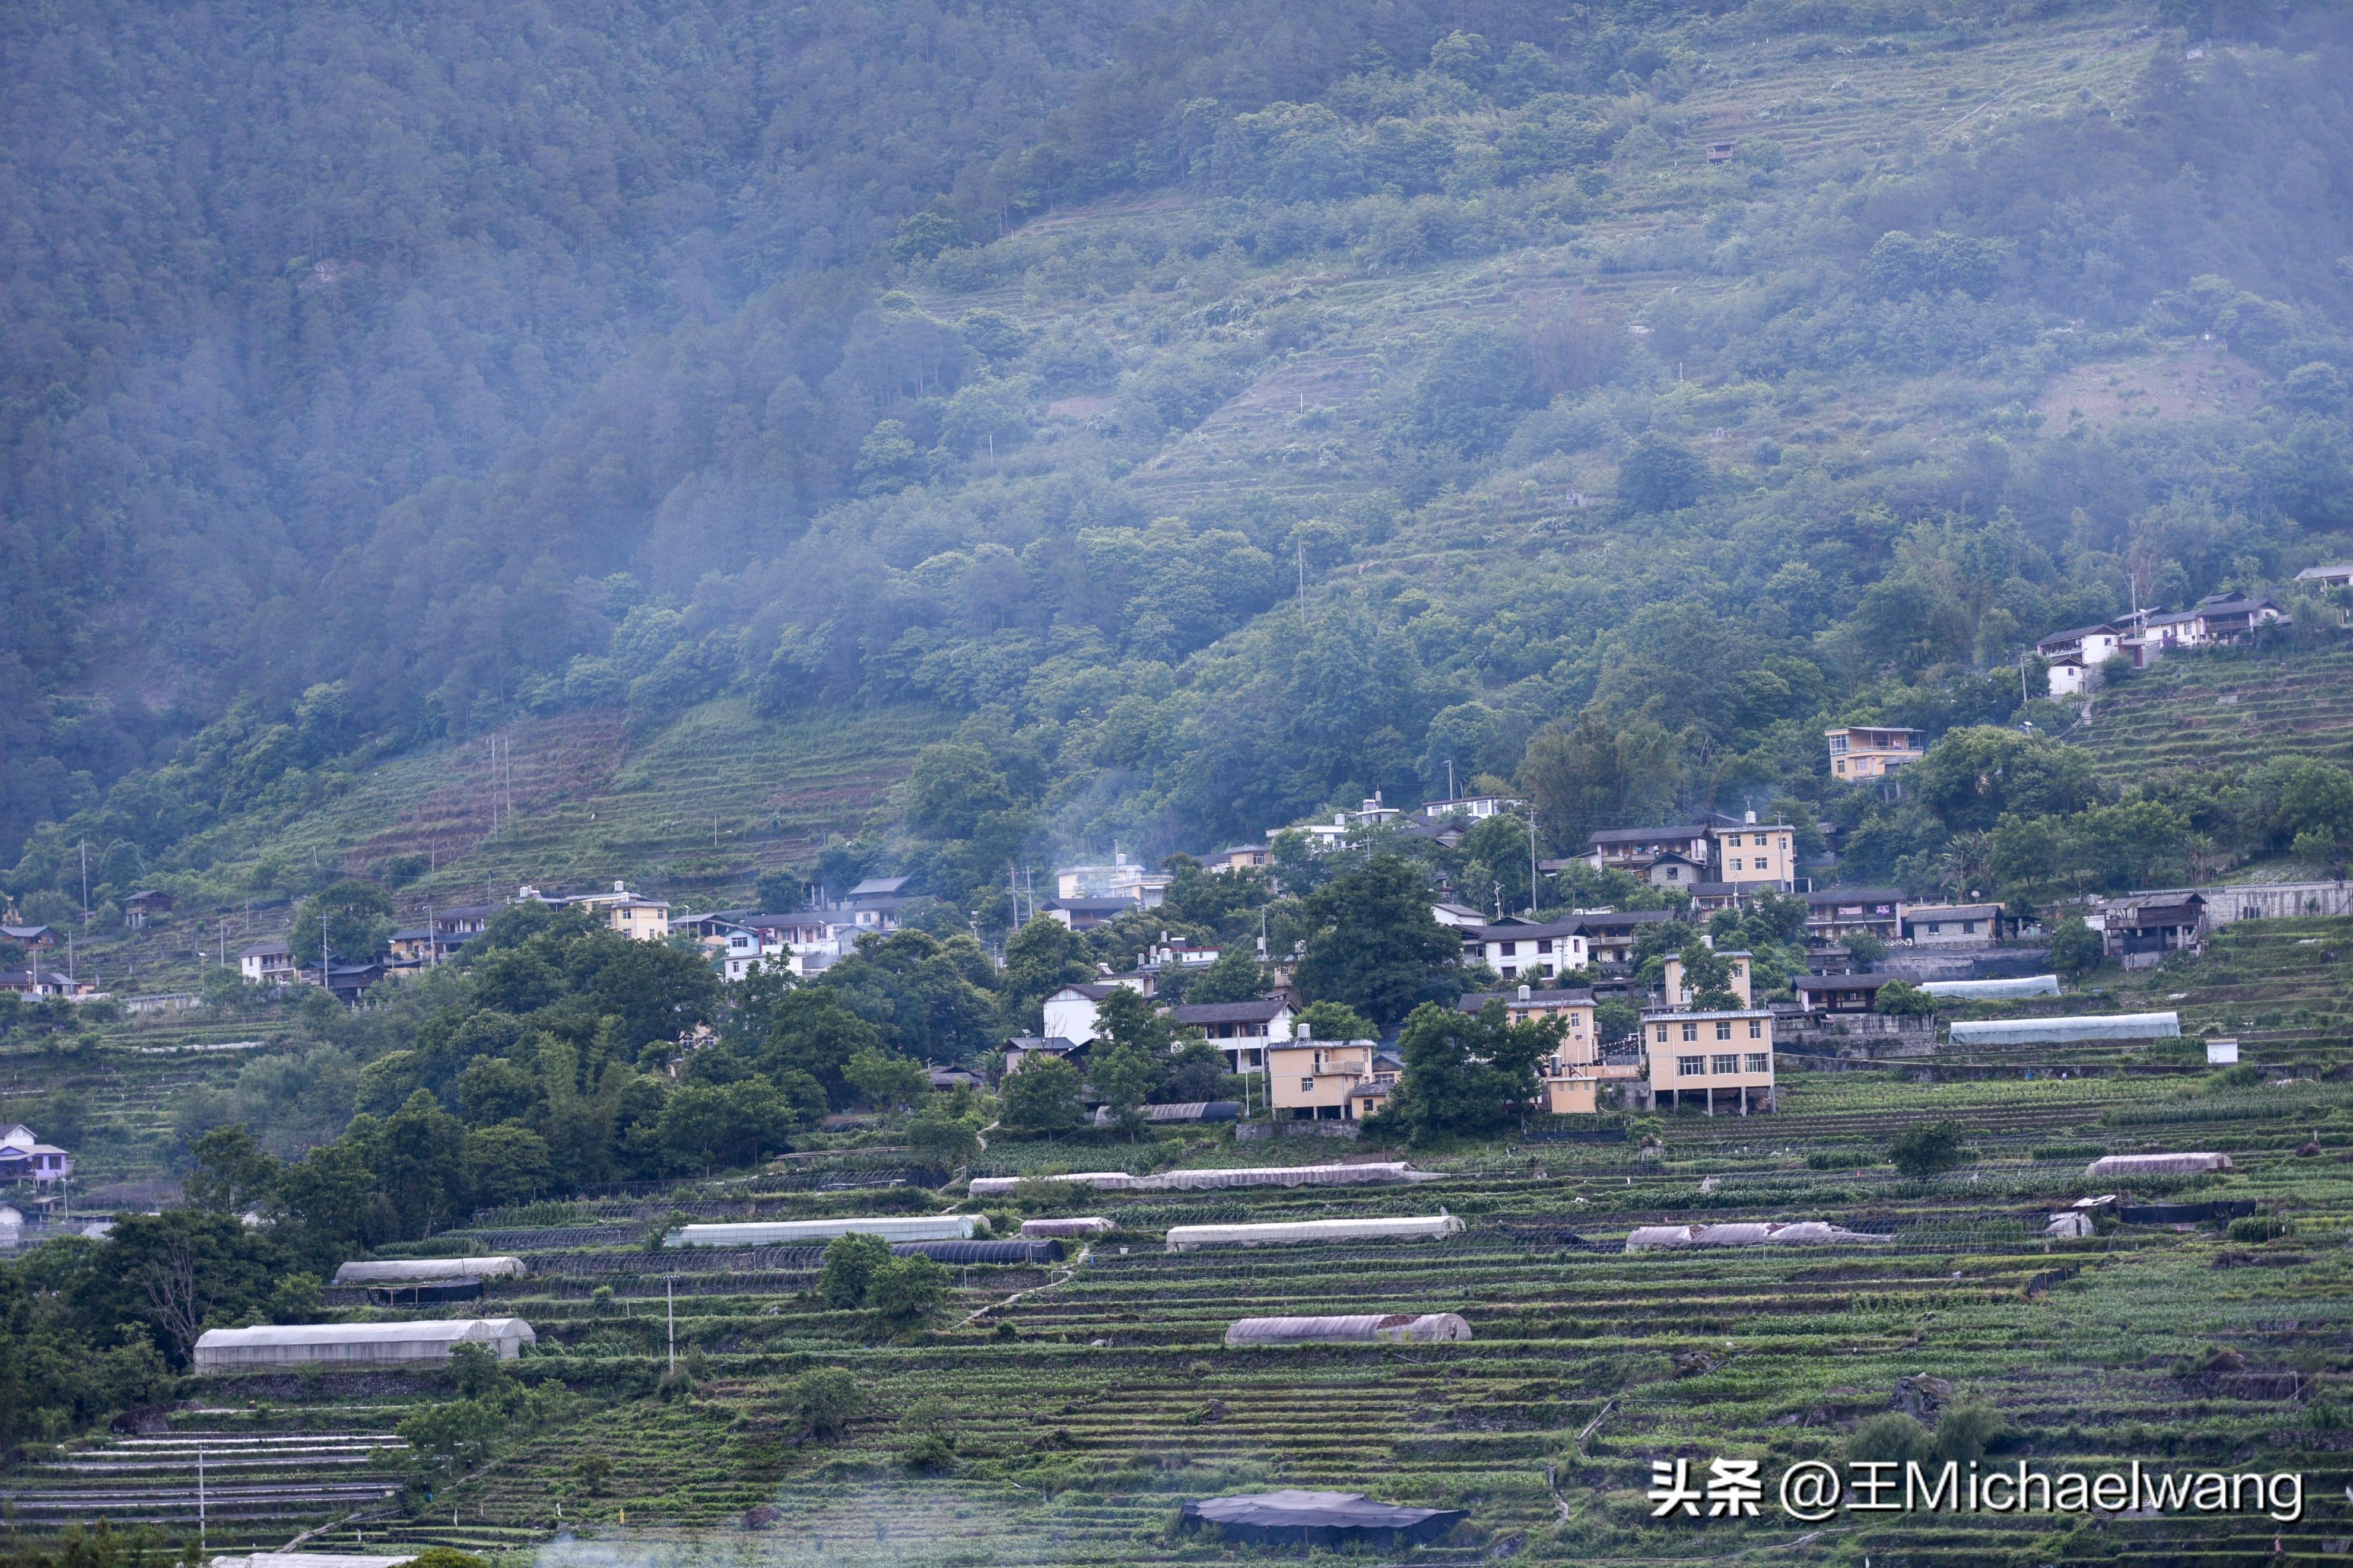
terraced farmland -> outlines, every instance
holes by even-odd
[[[825,1310],[809,1296],[816,1258],[582,1249],[576,1228],[450,1234],[435,1252],[501,1243],[532,1255],[533,1277],[506,1283],[489,1310],[527,1316],[541,1335],[526,1375],[607,1392],[659,1369],[669,1332],[660,1270],[677,1273],[676,1332],[700,1382],[690,1399],[635,1398],[540,1436],[389,1526],[364,1521],[321,1536],[512,1549],[565,1530],[554,1561],[597,1561],[615,1546],[787,1562],[1155,1563],[1222,1560],[1231,1552],[1169,1530],[1181,1499],[1282,1485],[1344,1489],[1471,1511],[1472,1524],[1415,1561],[1639,1562],[1750,1552],[1765,1562],[2096,1562],[2127,1541],[2140,1560],[2229,1563],[2269,1548],[2271,1520],[2132,1520],[2070,1534],[2049,1520],[1957,1514],[1933,1523],[1851,1516],[1836,1526],[1653,1524],[1643,1495],[1657,1457],[1831,1458],[1856,1423],[1895,1406],[1905,1379],[1927,1374],[2001,1412],[2018,1453],[2047,1469],[2147,1462],[2301,1468],[2322,1500],[2347,1483],[2335,1415],[2353,1331],[2344,1243],[2353,1214],[2349,1096],[2333,1084],[2291,1089],[2292,1136],[2224,1142],[2248,1124],[2197,1120],[2228,1097],[2174,1098],[2182,1075],[2078,1064],[2091,1078],[1914,1084],[1891,1072],[1800,1077],[1780,1117],[1670,1119],[1659,1161],[1620,1144],[1529,1144],[1425,1161],[1452,1179],[1411,1189],[1243,1189],[1091,1203],[1123,1226],[1065,1267],[955,1270],[955,1305],[934,1331],[890,1342],[862,1313]],[[2084,1150],[2185,1144],[2234,1147],[2241,1168],[2218,1183],[2159,1184],[2179,1195],[2247,1197],[2294,1220],[2294,1236],[2262,1245],[2137,1226],[2077,1243],[2042,1239],[2042,1216],[2085,1192]],[[1166,1253],[1158,1233],[1187,1217],[1274,1219],[1430,1211],[1443,1204],[1470,1227],[1449,1242]],[[1462,1345],[1226,1350],[1224,1326],[1245,1314],[1457,1310],[1477,1336]],[[1625,1232],[1659,1220],[1820,1217],[1896,1237],[1883,1247],[1627,1255]],[[1807,1152],[1863,1149],[1927,1115],[1956,1116],[1981,1133],[1972,1167],[1924,1185],[1879,1167],[1810,1170]],[[871,1405],[837,1441],[801,1442],[783,1399],[788,1378],[816,1364],[848,1367]],[[922,1399],[946,1401],[957,1457],[946,1474],[909,1474],[900,1418]],[[2311,1551],[2347,1510],[2325,1500],[2283,1539]],[[2066,1161],[2034,1158],[2033,1139],[2075,1144]],[[760,1199],[764,1214],[819,1201],[787,1192]],[[608,1459],[612,1476],[591,1491],[582,1459]]]
[[[2276,755],[2311,755],[2342,763],[2353,758],[2353,654],[2324,653],[2270,659],[2227,654],[2177,656],[2099,695],[2089,717],[2066,737],[2090,752],[2103,777],[2117,782],[2156,772],[2222,764],[2244,764]]]

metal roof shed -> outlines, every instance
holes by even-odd
[[[1311,1317],[1242,1318],[1228,1327],[1224,1342],[1227,1346],[1327,1342],[1386,1343],[1390,1342],[1444,1342],[1472,1340],[1472,1330],[1464,1319],[1452,1312],[1362,1314]]]
[[[2132,1175],[2168,1175],[2233,1169],[2231,1157],[2223,1152],[2193,1152],[2107,1155],[2090,1163],[2085,1175],[2094,1179]]]
[[[1918,987],[1933,996],[1968,1000],[2006,1000],[2061,994],[2061,988],[2055,973],[2030,976],[1967,980],[1926,981]]]
[[[2105,1015],[2042,1018],[1957,1022],[1950,1026],[1950,1039],[1954,1045],[2028,1045],[2179,1037],[2179,1014],[2169,1012]]]
[[[340,1286],[470,1277],[482,1278],[523,1276],[529,1271],[520,1258],[499,1257],[348,1261],[339,1267],[331,1283]]]
[[[1438,1239],[1459,1234],[1464,1227],[1461,1219],[1442,1213],[1432,1216],[1388,1217],[1171,1226],[1166,1233],[1167,1251],[1181,1252],[1216,1246],[1250,1247],[1372,1240],[1392,1241]]]
[[[292,1365],[402,1365],[446,1363],[459,1343],[472,1343],[492,1351],[501,1360],[514,1360],[523,1344],[536,1342],[528,1322],[511,1318],[414,1321],[271,1326],[207,1331],[196,1341],[194,1368],[200,1373],[275,1368]]]
[[[916,1215],[687,1225],[664,1236],[664,1247],[767,1247],[825,1242],[847,1234],[875,1236],[892,1242],[907,1242],[970,1239],[976,1225],[973,1215]]]
[[[1116,1228],[1114,1222],[1108,1218],[1100,1216],[1082,1216],[1078,1217],[1024,1219],[1020,1225],[1023,1237],[1081,1237],[1105,1234]]]
[[[1741,1222],[1638,1227],[1628,1236],[1624,1251],[1732,1247],[1883,1244],[1894,1240],[1891,1235],[1856,1233],[1820,1220],[1780,1223]]]
[[[1468,1515],[1464,1510],[1418,1509],[1372,1501],[1362,1494],[1288,1489],[1274,1492],[1187,1501],[1180,1510],[1183,1525],[1193,1530],[1207,1522],[1219,1525],[1227,1541],[1240,1542],[1275,1542],[1330,1546],[1365,1544],[1389,1547],[1429,1542],[1443,1536]]]

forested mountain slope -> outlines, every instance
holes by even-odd
[[[93,198],[16,251],[15,449],[12,557],[56,562],[10,580],[12,844],[39,818],[11,885],[62,886],[69,844],[213,889],[255,886],[272,837],[385,756],[416,751],[452,775],[519,715],[607,715],[615,748],[648,747],[714,703],[828,744],[845,710],[889,706],[956,732],[834,865],[898,865],[966,903],[1019,856],[1107,842],[1197,849],[1378,788],[1402,797],[1521,768],[1536,734],[1583,784],[1542,823],[1562,843],[1613,813],[1821,794],[1820,724],[1842,716],[1942,727],[2018,715],[2017,657],[2052,627],[2280,577],[2344,547],[2353,252],[2346,17],[2328,5],[1787,4],[1687,7],[1628,0],[1556,15],[1508,7],[842,10],[826,23],[714,7],[657,26],[594,7],[490,37],[423,23],[403,40],[331,11],[258,45],[259,10],[162,39],[135,16],[16,27],[12,51],[80,51],[135,77],[280,96],[283,139],[206,149],[195,100],[148,92],[159,130],[123,139],[125,212],[203,191],[207,220],[129,258],[122,289],[62,301],[62,237],[116,222]],[[87,197],[69,137],[122,89],[89,71],[36,118],[9,178]],[[701,831],[679,811],[610,868],[660,867]],[[358,869],[391,852],[379,823],[308,838]],[[241,424],[195,438],[154,424],[181,404]],[[735,765],[670,746],[681,791]],[[297,213],[301,267],[259,262]]]

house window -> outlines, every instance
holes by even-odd
[[[1678,1056],[1678,1077],[1705,1076],[1705,1059],[1704,1056]]]
[[[1731,1038],[1731,1023],[1727,1020],[1720,1020],[1715,1023],[1715,1037],[1720,1040]]]
[[[1763,1037],[1763,1021],[1757,1019],[1748,1020],[1748,1037],[1755,1039]]]
[[[1662,1023],[1657,1026],[1657,1041],[1662,1044],[1667,1043],[1669,1037],[1668,1026]]]
[[[1667,880],[1679,880],[1680,868],[1670,865],[1666,871]]]
[[[1539,954],[1550,953],[1553,950],[1552,939],[1537,939],[1535,945],[1535,950]]]
[[[1974,921],[1962,921],[1962,928],[1964,934],[1973,934],[1977,932],[1978,922]]]
[[[1500,955],[1508,956],[1515,954],[1516,942],[1506,941],[1499,943]]]
[[[1745,1054],[1745,1070],[1751,1074],[1762,1074],[1770,1071],[1768,1053],[1757,1052]]]
[[[1682,1039],[1687,1042],[1695,1041],[1698,1037],[1697,1026],[1695,1023],[1684,1023],[1682,1026]]]
[[[1770,860],[1765,857],[1757,857],[1754,863],[1754,869],[1760,872],[1769,870]]]
[[[1736,1075],[1738,1071],[1738,1057],[1734,1054],[1716,1054],[1712,1058],[1713,1070],[1719,1075]]]
[[[1741,858],[1736,857],[1731,859],[1730,866],[1731,870],[1736,872],[1743,869],[1743,862]]]
[[[1301,1089],[1303,1092],[1313,1091],[1314,1085],[1313,1077],[1303,1077],[1301,1080]]]

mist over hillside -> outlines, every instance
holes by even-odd
[[[1634,741],[1604,799],[1550,796],[1544,834],[1566,848],[1611,811],[1820,798],[1823,723],[2018,721],[2017,661],[2045,631],[2224,587],[2263,588],[2344,547],[2353,263],[2347,17],[2332,5],[1625,2],[1573,6],[1068,5],[442,11],[393,26],[350,7],[80,8],[6,24],[13,210],[5,381],[0,845],[18,896],[78,882],[86,843],[113,891],[161,875],[218,891],[375,868],[367,833],[331,841],[320,873],[268,868],[262,825],[311,814],[389,757],[448,752],[526,720],[617,716],[621,746],[643,746],[713,701],[816,736],[849,710],[937,714],[940,746],[874,812],[845,811],[833,869],[894,867],[969,906],[1015,858],[1092,846],[1197,850],[1374,793],[1409,800],[1481,775],[1522,783],[1602,729]]]

